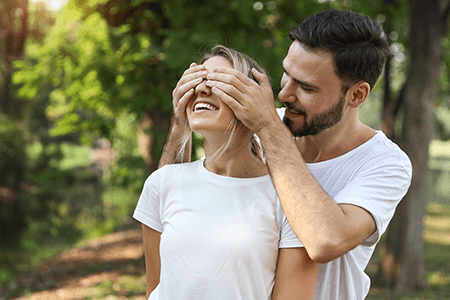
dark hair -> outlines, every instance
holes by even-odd
[[[348,90],[351,86],[361,81],[366,81],[372,89],[381,74],[387,58],[390,55],[389,44],[385,35],[381,27],[374,21],[370,18],[350,11],[338,10],[327,10],[315,14],[306,18],[300,25],[290,30],[289,37],[293,40],[297,40],[308,50],[321,50],[330,53],[333,59],[335,72],[342,82],[344,91]]]

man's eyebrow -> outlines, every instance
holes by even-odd
[[[320,90],[320,88],[307,82],[291,77],[284,67],[283,63],[282,66],[282,68],[285,74],[286,74],[290,77],[297,83],[309,89]]]

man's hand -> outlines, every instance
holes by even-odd
[[[186,134],[190,134],[191,131],[188,125],[186,110],[186,106],[195,94],[195,89],[206,77],[207,73],[206,68],[202,65],[197,65],[196,63],[192,63],[188,69],[183,74],[172,93],[173,101],[173,109],[174,113],[172,122],[172,126],[161,157],[159,163],[159,168],[165,165],[180,162],[186,162],[190,161],[191,153],[191,141],[188,141],[183,157],[178,156],[182,146],[180,141]]]
[[[212,88],[213,93],[233,110],[237,118],[246,126],[257,134],[263,128],[272,122],[276,122],[279,118],[275,109],[273,93],[268,79],[266,75],[252,69],[252,73],[254,77],[258,82],[256,82],[240,72],[234,69],[228,68],[218,68],[212,73],[208,74],[206,85]]]
[[[185,132],[190,131],[187,120],[186,111],[186,106],[195,93],[195,89],[206,77],[207,73],[206,68],[202,65],[197,65],[196,63],[192,63],[189,68],[183,74],[172,93],[173,101],[174,119],[174,123],[173,125],[178,127],[181,132]]]

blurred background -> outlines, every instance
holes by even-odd
[[[247,53],[268,70],[275,95],[280,91],[281,63],[291,42],[287,33],[307,16],[329,8],[352,10],[370,16],[382,26],[390,40],[392,56],[386,65],[385,72],[360,110],[361,120],[375,129],[381,129],[408,153],[414,165],[414,178],[410,191],[399,207],[367,270],[374,283],[368,299],[450,299],[450,138],[450,43],[449,32],[450,0],[279,0],[269,1],[231,0],[227,1],[145,0],[0,0],[0,299],[144,299],[145,285],[142,252],[126,259],[127,245],[142,248],[137,224],[131,217],[145,179],[156,168],[169,129],[172,107],[171,93],[183,71],[216,44],[222,44]],[[193,160],[202,155],[200,137],[194,136]],[[102,250],[109,249],[114,259],[97,260]],[[84,252],[83,264],[75,257]],[[64,257],[69,257],[72,262],[69,268]]]

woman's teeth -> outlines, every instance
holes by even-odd
[[[195,111],[203,109],[214,111],[218,109],[217,108],[207,103],[197,103],[194,107],[194,111]]]

